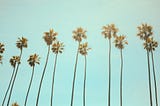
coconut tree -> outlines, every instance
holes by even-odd
[[[83,92],[83,106],[85,106],[85,102],[86,88],[86,80],[87,72],[86,74],[87,62],[87,58],[88,50],[92,49],[90,48],[88,48],[88,43],[87,42],[83,44],[80,44],[79,51],[79,53],[85,57],[85,62],[84,75],[84,79]]]
[[[87,38],[86,33],[87,31],[80,27],[78,28],[72,32],[73,34],[73,36],[72,36],[74,40],[78,42],[78,46],[76,55],[76,59],[74,69],[74,74],[73,78],[72,89],[71,102],[70,106],[73,106],[74,92],[74,88],[76,76],[76,72],[78,60],[79,48],[80,44],[82,40]]]
[[[13,106],[19,106],[17,102],[16,102],[11,105]]]
[[[0,64],[2,64],[3,55],[2,57],[1,53],[2,55],[5,50],[4,45],[3,43],[2,43],[0,43]]]
[[[138,32],[137,36],[141,38],[140,39],[144,41],[145,42],[149,42],[147,41],[150,36],[152,36],[153,32],[152,31],[152,26],[151,26],[147,24],[143,24],[137,27],[138,28]],[[150,50],[146,49],[147,54],[148,68],[148,79],[149,87],[150,101],[150,106],[152,106],[153,105],[152,100],[152,92],[151,83],[151,79],[150,64],[149,51]]]
[[[158,42],[153,39],[153,37],[149,37],[151,38],[147,38],[146,42],[144,44],[144,49],[148,50],[151,54],[152,62],[153,73],[154,83],[155,87],[154,85],[155,90],[154,88],[155,92],[156,106],[158,106],[158,99],[157,86],[156,75],[154,61],[154,56],[153,51],[155,51],[155,50],[158,46]]]
[[[109,40],[109,55],[108,53],[109,61],[108,59],[109,63],[109,80],[108,87],[109,85],[108,92],[108,106],[110,106],[110,101],[111,95],[110,97],[111,87],[111,39],[112,37],[116,37],[116,35],[118,31],[118,30],[115,26],[114,24],[110,24],[110,25],[103,26],[102,29],[103,29],[102,34],[104,37],[104,38]]]
[[[5,101],[8,93],[13,80],[14,75],[16,67],[16,64],[20,63],[20,57],[18,56],[12,56],[12,57],[9,62],[10,62],[10,63],[13,68],[12,74],[10,80],[8,87],[5,93],[5,95],[3,99],[2,106],[4,106]]]
[[[30,90],[33,78],[34,74],[35,65],[38,64],[40,64],[40,60],[39,55],[35,54],[32,55],[31,54],[28,60],[27,60],[29,64],[32,68],[32,74],[30,80],[29,86],[27,92],[25,100],[25,102],[24,106],[26,106],[28,98],[28,97]]]
[[[20,51],[19,61],[17,65],[13,79],[12,86],[11,84],[11,89],[9,93],[9,98],[8,99],[7,106],[9,106],[10,101],[12,94],[13,89],[17,75],[20,63],[22,55],[23,48],[27,48],[28,44],[27,46],[27,42],[28,40],[26,38],[22,37],[23,38],[18,38],[18,41],[16,43],[17,48],[21,50]]]
[[[114,41],[115,45],[116,48],[120,49],[121,60],[121,64],[120,77],[120,106],[122,106],[123,102],[122,104],[123,100],[122,101],[123,98],[122,93],[122,89],[123,81],[122,83],[123,77],[123,55],[122,50],[124,49],[124,45],[129,43],[127,42],[128,41],[124,39],[127,38],[123,35],[119,35],[121,36],[116,36]]]
[[[54,105],[53,104],[52,101],[53,103],[54,88],[54,83],[56,71],[56,66],[57,62],[58,54],[63,52],[64,46],[64,44],[58,41],[57,40],[54,44],[53,42],[52,49],[52,50],[55,55],[54,69],[53,71],[52,78],[52,84],[51,95],[51,99],[50,106]]]
[[[48,47],[48,53],[47,53],[45,65],[43,71],[40,82],[38,92],[36,103],[36,106],[38,106],[40,93],[41,92],[41,88],[42,84],[46,69],[48,62],[50,52],[50,48],[54,40],[55,41],[56,40],[56,36],[59,34],[52,29],[50,29],[49,32],[44,32],[44,34],[43,38],[46,43]]]

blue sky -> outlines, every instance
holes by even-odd
[[[55,87],[54,100],[53,102],[55,106],[70,106],[72,81],[75,58],[77,47],[77,43],[72,38],[72,31],[80,26],[87,30],[88,39],[85,41],[88,41],[89,45],[92,49],[87,56],[88,61],[87,68],[86,106],[106,106],[107,102],[108,80],[108,42],[101,34],[101,29],[103,25],[114,23],[119,29],[118,34],[126,34],[129,45],[123,50],[124,58],[124,71],[123,86],[124,106],[149,106],[148,80],[146,53],[142,46],[142,42],[136,37],[137,31],[137,26],[143,23],[147,23],[153,26],[154,38],[160,43],[160,26],[159,21],[160,17],[159,13],[160,7],[159,8],[160,0],[86,0],[36,0],[0,0],[0,42],[4,43],[6,48],[3,63],[0,67],[0,103],[1,103],[13,69],[8,62],[11,56],[18,55],[20,51],[16,48],[15,44],[18,37],[24,37],[28,38],[28,48],[24,50],[22,61],[16,81],[11,102],[17,101],[21,106],[23,106],[26,92],[29,83],[28,82],[31,75],[31,68],[26,61],[29,55],[35,53],[39,54],[41,58],[41,64],[36,66],[34,79],[28,101],[28,105],[33,106],[35,105],[35,100],[37,95],[40,78],[44,66],[47,47],[42,37],[44,32],[48,31],[51,27],[59,34],[58,39],[65,43],[65,48],[64,53],[58,56],[58,61],[55,80]],[[112,79],[111,102],[112,106],[119,106],[119,87],[120,65],[120,51],[113,47],[112,52]],[[40,99],[40,106],[48,106],[50,102],[51,80],[51,74],[53,70],[54,60],[55,55],[51,53],[42,88]],[[80,55],[78,64],[74,103],[75,106],[82,106],[82,95],[84,64],[84,57]],[[160,57],[160,49],[159,46],[154,53],[159,95],[159,102],[160,100],[160,71],[159,73],[160,65],[158,64]]]

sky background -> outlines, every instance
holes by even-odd
[[[119,28],[118,34],[125,34],[129,43],[123,51],[124,58],[123,89],[123,106],[149,106],[148,79],[146,52],[143,48],[142,44],[143,42],[136,36],[137,32],[137,27],[143,23],[147,23],[153,26],[154,37],[160,44],[160,25],[159,21],[160,17],[160,11],[159,0],[33,0],[0,0],[0,42],[4,43],[6,50],[4,54],[3,63],[0,67],[0,102],[1,104],[9,82],[13,68],[9,65],[9,60],[12,56],[20,54],[20,50],[16,49],[16,42],[19,37],[26,37],[28,40],[28,48],[24,50],[21,63],[15,84],[12,97],[10,102],[18,102],[20,106],[23,106],[31,74],[32,68],[28,65],[27,60],[30,55],[35,53],[39,54],[41,63],[35,67],[35,74],[28,100],[28,106],[35,106],[36,98],[38,91],[38,87],[45,62],[45,58],[47,54],[47,46],[43,39],[43,32],[49,31],[52,27],[58,34],[58,40],[64,42],[65,46],[63,54],[58,55],[58,60],[56,72],[53,102],[54,106],[70,106],[71,92],[72,83],[77,43],[72,38],[72,31],[81,26],[82,27],[87,30],[88,39],[83,42],[87,41],[92,49],[88,54],[87,59],[87,75],[86,98],[86,106],[106,106],[108,101],[108,47],[108,41],[101,34],[102,26],[113,23]],[[120,51],[113,46],[112,47],[112,74],[111,97],[111,106],[119,106],[119,90],[120,68]],[[43,83],[39,102],[39,106],[49,106],[50,101],[51,81],[55,55],[51,52],[49,61]],[[82,98],[84,70],[84,56],[79,55],[75,88],[74,106],[82,106]],[[158,99],[160,103],[160,67],[159,63],[160,57],[160,48],[158,47],[154,53],[158,90]]]

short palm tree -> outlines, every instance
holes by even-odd
[[[13,70],[10,80],[8,87],[5,93],[5,95],[3,99],[2,106],[4,106],[5,101],[8,93],[13,80],[14,75],[16,67],[16,66],[20,61],[20,57],[18,56],[12,56],[12,57],[9,62],[10,62],[10,63],[13,68]]]
[[[53,74],[52,79],[52,86],[51,95],[51,99],[50,106],[54,105],[53,104],[52,101],[53,103],[54,88],[54,83],[56,70],[57,58],[59,53],[62,53],[64,48],[64,44],[58,41],[57,40],[54,44],[53,42],[52,49],[53,53],[55,54],[55,58],[54,67],[53,73],[52,76]]]
[[[76,72],[78,60],[79,48],[80,44],[82,40],[87,38],[86,33],[87,31],[80,27],[78,28],[72,32],[73,34],[73,36],[72,36],[74,40],[78,42],[78,46],[77,51],[75,64],[74,71],[73,81],[72,85],[72,89],[71,102],[70,106],[73,106],[74,92],[74,88],[76,76]]]
[[[1,53],[2,55],[5,50],[4,45],[5,44],[0,43],[0,64],[2,64],[3,55],[2,57]]]
[[[32,73],[29,85],[26,96],[25,101],[25,102],[24,106],[26,106],[28,98],[28,97],[30,90],[33,78],[34,74],[35,65],[38,64],[40,64],[40,60],[39,55],[35,54],[32,55],[31,54],[28,60],[27,60],[29,64],[32,68]]]
[[[149,37],[151,38],[147,38],[146,42],[144,44],[144,49],[148,50],[151,54],[152,62],[153,74],[155,89],[155,96],[156,102],[156,106],[158,106],[158,97],[157,86],[156,75],[154,61],[154,56],[153,51],[155,51],[155,50],[158,46],[158,42],[153,39],[153,37]]]
[[[108,37],[109,43],[109,57],[108,55],[109,59],[109,81],[108,96],[108,106],[110,106],[110,101],[111,95],[110,97],[111,87],[111,39],[112,37],[116,37],[118,35],[116,35],[118,31],[118,27],[117,29],[114,24],[110,24],[112,25],[107,25],[102,27],[103,31],[102,30],[102,34],[106,40]]]
[[[145,41],[143,42],[147,42],[147,41],[150,36],[152,36],[153,32],[152,31],[152,26],[145,24],[143,24],[137,27],[138,28],[138,32],[137,36],[139,36],[141,40]],[[144,47],[146,49],[147,53],[148,68],[148,79],[149,87],[150,101],[150,106],[152,106],[153,105],[152,100],[152,93],[151,82],[151,78],[150,65],[149,50]]]
[[[19,106],[17,102],[16,102],[11,105],[13,106]]]
[[[83,106],[85,106],[86,103],[85,102],[86,88],[86,80],[87,72],[86,74],[87,62],[87,58],[88,50],[92,49],[90,48],[88,48],[88,43],[87,42],[83,44],[80,44],[79,51],[79,53],[85,57],[85,62],[84,75],[84,79],[83,92]]]
[[[28,44],[27,46],[27,42],[28,40],[26,38],[22,37],[23,38],[18,38],[18,41],[16,43],[17,48],[20,49],[20,53],[19,60],[21,61],[22,54],[23,48],[27,48]],[[21,62],[18,62],[15,72],[13,80],[11,87],[10,93],[9,94],[9,98],[7,104],[7,106],[9,106],[10,101],[12,94],[13,89],[15,82],[18,71],[20,63]]]
[[[114,41],[115,45],[116,48],[120,49],[121,60],[121,64],[120,77],[120,106],[122,106],[123,102],[122,104],[123,101],[121,100],[123,99],[122,92],[122,87],[123,83],[122,85],[123,81],[122,83],[123,77],[123,55],[122,50],[124,49],[124,45],[129,43],[127,42],[128,41],[124,39],[127,38],[123,35],[119,35],[121,36],[116,36]]]
[[[57,40],[56,39],[56,36],[59,34],[52,29],[51,28],[49,32],[44,32],[44,34],[43,38],[46,43],[48,47],[48,53],[47,53],[45,65],[43,71],[41,78],[39,87],[38,92],[36,103],[36,106],[38,106],[40,93],[41,92],[41,88],[43,80],[45,73],[45,72],[48,62],[50,51],[50,46],[52,45],[53,41]]]

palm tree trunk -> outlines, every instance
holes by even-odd
[[[111,39],[109,39],[109,82],[108,95],[108,106],[110,106],[110,100],[111,96],[110,98],[111,88]]]
[[[15,71],[16,67],[16,65],[13,69],[13,70],[9,84],[6,92],[2,103],[2,106],[4,106],[5,101],[9,90],[12,83]]]
[[[40,93],[43,80],[45,73],[45,72],[47,65],[49,57],[50,49],[50,44],[48,47],[48,51],[46,59],[46,61],[43,72],[41,78],[40,85],[39,86],[37,98],[36,102],[36,106],[38,106]]]
[[[74,92],[74,88],[76,76],[76,70],[78,61],[79,47],[80,43],[79,42],[78,47],[76,56],[76,60],[74,70],[74,74],[72,86],[72,93],[71,98],[71,102],[70,106],[73,106]]]
[[[24,106],[26,106],[28,98],[28,97],[30,90],[33,78],[34,74],[34,70],[35,66],[33,66],[32,74],[31,77],[29,85],[27,92],[26,99],[25,97],[25,102]]]
[[[147,49],[147,54],[148,66],[148,75],[149,81],[148,79],[149,83],[149,87],[150,99],[150,106],[152,106],[152,92],[151,85],[151,81],[150,68],[150,62],[149,55],[149,51]]]
[[[85,100],[86,88],[86,72],[87,62],[86,55],[85,57],[85,62],[84,75],[84,84],[83,88],[84,86],[83,91],[83,106],[85,106]]]
[[[123,100],[122,95],[122,84],[123,72],[123,58],[122,49],[120,49],[121,57],[121,70],[120,75],[121,73],[120,78],[120,106],[122,106],[122,98]]]
[[[7,106],[9,106],[10,101],[12,94],[13,89],[17,75],[20,63],[18,63],[15,73],[11,87],[10,93],[9,94],[8,103],[7,101]],[[20,57],[20,61],[21,63],[22,52],[23,50],[21,48]]]
[[[58,54],[56,54],[55,59],[54,68],[52,80],[52,86],[51,95],[51,99],[50,106],[52,106],[53,99],[54,87],[54,82],[56,69],[57,60]]]
[[[154,57],[152,49],[151,52],[152,61],[153,73],[154,80],[155,90],[155,96],[156,102],[156,106],[158,106],[158,98],[157,87],[156,76],[154,64]]]

